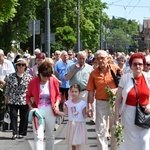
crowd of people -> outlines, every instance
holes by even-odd
[[[79,51],[76,55],[73,50],[64,51],[56,50],[52,58],[47,58],[45,54],[38,49],[35,49],[34,56],[30,56],[27,49],[23,55],[19,54],[15,54],[11,51],[5,56],[4,51],[0,48],[0,88],[4,88],[5,104],[10,107],[10,113],[12,133],[12,140],[18,138],[22,138],[27,135],[27,129],[29,120],[33,123],[34,141],[34,146],[35,150],[44,150],[44,138],[45,136],[46,150],[54,150],[54,146],[55,134],[54,130],[59,116],[67,116],[68,120],[66,138],[66,143],[72,147],[72,150],[81,150],[83,145],[87,144],[86,128],[85,123],[87,117],[89,116],[91,125],[95,124],[97,139],[97,150],[108,150],[108,140],[111,139],[111,150],[125,150],[129,149],[138,150],[148,150],[150,147],[150,129],[146,129],[139,127],[134,124],[136,103],[136,93],[134,89],[133,78],[136,83],[139,95],[139,102],[145,109],[145,113],[150,113],[150,53],[148,48],[145,48],[143,52],[138,52],[127,54],[122,52],[118,52],[113,55],[109,54],[109,50],[97,50],[94,54],[91,50]],[[124,142],[121,142],[118,148],[114,135],[114,125],[122,124],[124,127],[123,132]],[[111,111],[110,108],[110,104],[108,101],[109,96],[106,92],[106,88],[109,88],[114,95],[116,95],[115,106],[115,110]],[[18,111],[20,119],[19,130],[17,130]],[[117,77],[118,83],[115,81]],[[112,112],[115,115],[112,117]]]

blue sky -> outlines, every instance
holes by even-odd
[[[121,17],[128,19],[134,19],[138,22],[142,24],[144,19],[150,19],[150,0],[102,0],[100,1],[105,2],[107,3],[109,8],[106,10],[104,10],[107,14],[109,17],[110,18],[112,18],[112,16],[115,16],[116,18]]]

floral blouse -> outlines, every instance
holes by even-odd
[[[31,79],[31,75],[25,72],[24,73],[22,77],[18,77],[16,73],[14,73],[10,74],[7,80],[6,88],[5,92],[5,96],[9,97],[8,98],[8,104],[21,105],[26,105],[26,96],[27,88],[28,84]]]

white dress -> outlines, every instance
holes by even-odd
[[[68,120],[66,136],[66,144],[71,145],[83,145],[87,144],[87,137],[86,132],[85,119],[82,113],[83,109],[87,106],[86,102],[83,100],[82,100],[78,103],[73,103],[72,100],[69,100],[64,103],[67,105],[68,111]]]

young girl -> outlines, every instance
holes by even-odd
[[[72,145],[72,150],[81,150],[81,145],[83,145],[87,144],[86,132],[85,119],[87,115],[86,114],[86,109],[87,103],[83,100],[79,100],[79,96],[81,89],[79,85],[77,84],[73,84],[70,88],[70,94],[72,98],[72,99],[65,102],[65,105],[64,112],[60,112],[59,110],[55,110],[57,114],[64,116],[66,116],[68,113],[68,126],[66,134],[66,144],[71,145]]]

